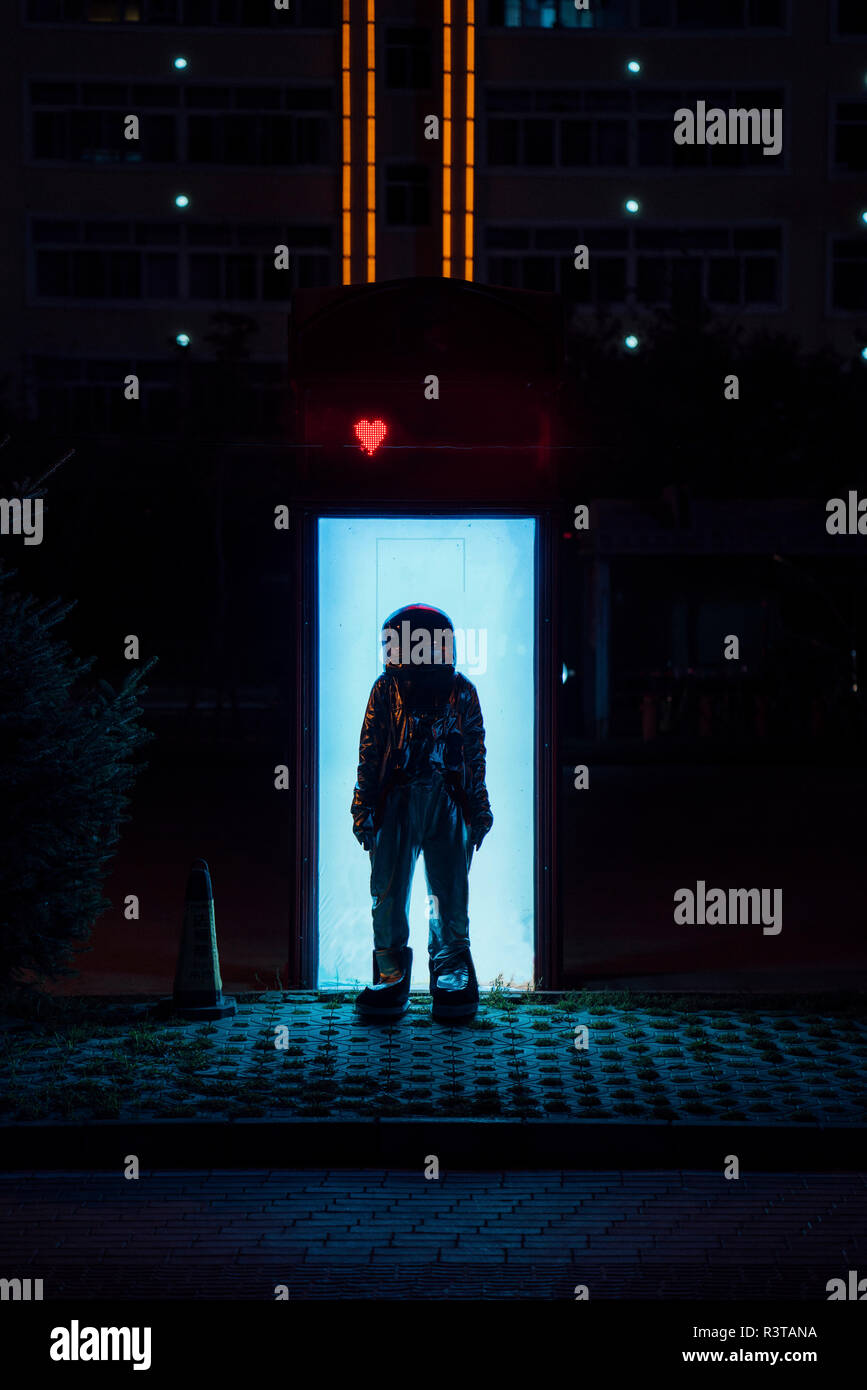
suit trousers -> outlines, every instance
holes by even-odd
[[[409,910],[412,882],[419,854],[423,856],[429,907],[429,955],[439,968],[457,961],[469,947],[468,876],[473,850],[463,813],[440,775],[436,772],[390,789],[374,850],[370,854],[374,949],[394,951],[407,945],[409,938]]]

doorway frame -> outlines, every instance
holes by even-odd
[[[292,529],[296,538],[294,622],[293,643],[297,684],[294,745],[295,835],[293,906],[294,921],[290,922],[289,961],[292,988],[318,990],[318,883],[319,761],[317,633],[319,624],[317,531],[319,518],[360,517],[404,517],[531,518],[536,522],[534,564],[535,596],[534,684],[535,690],[534,770],[535,834],[533,954],[535,987],[551,990],[559,988],[562,970],[562,939],[559,916],[557,831],[560,789],[557,754],[557,710],[561,663],[558,624],[558,584],[556,536],[560,528],[556,509],[534,505],[487,506],[383,500],[375,502],[309,502],[292,507]]]

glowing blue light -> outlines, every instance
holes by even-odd
[[[349,809],[358,761],[359,732],[371,686],[382,670],[380,631],[384,618],[408,602],[423,601],[443,609],[455,624],[457,667],[477,688],[486,729],[487,781],[495,825],[470,867],[470,941],[479,981],[486,988],[499,973],[517,983],[533,979],[535,825],[534,778],[535,521],[532,517],[321,517],[318,521],[318,786],[318,885],[319,987],[370,982],[372,937],[369,859],[354,840]],[[420,857],[413,885],[409,943],[414,953],[413,986],[427,989],[427,891]]]
[[[635,74],[639,73],[641,70],[641,64],[636,60],[632,60],[627,63],[627,69],[630,73]]]
[[[176,70],[182,70],[186,69],[188,65],[188,61],[185,57],[179,56],[174,59],[173,65]]]
[[[184,194],[177,194],[174,200],[175,206],[182,209],[189,206],[190,200],[188,196]]]
[[[863,360],[867,361],[867,345],[861,351],[861,356]]]
[[[636,350],[639,344],[639,340],[637,336],[633,334],[625,336],[624,343],[625,347],[630,350]]]
[[[631,214],[635,214],[638,213],[640,206],[639,202],[635,199],[628,199],[625,203],[625,210]]]
[[[867,224],[867,208],[860,213],[860,219],[862,223]]]
[[[189,347],[191,339],[186,333],[180,333],[176,335],[175,340],[176,344],[180,347]]]

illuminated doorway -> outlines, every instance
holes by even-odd
[[[523,987],[534,978],[537,904],[536,768],[538,740],[537,693],[537,518],[530,516],[318,516],[315,525],[316,624],[315,777],[317,797],[316,890],[312,897],[318,937],[317,983],[320,989],[364,984],[370,981],[372,942],[368,857],[353,838],[350,808],[357,767],[359,734],[370,687],[381,671],[380,629],[386,616],[410,602],[424,602],[449,614],[457,633],[456,665],[478,690],[486,729],[487,779],[495,826],[472,862],[470,877],[470,938],[480,984],[485,988],[498,976]],[[420,857],[413,887],[410,921],[416,986],[427,987],[427,892]]]

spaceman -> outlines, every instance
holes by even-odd
[[[361,991],[355,1004],[362,1018],[396,1019],[408,1009],[412,962],[408,916],[412,880],[419,853],[423,856],[429,903],[429,981],[433,1018],[444,1021],[471,1017],[478,1009],[478,985],[469,947],[468,877],[471,860],[493,823],[485,780],[485,730],[475,686],[454,668],[454,628],[442,610],[416,603],[394,612],[382,626],[384,669],[370,691],[360,738],[357,778],[351,807],[355,837],[370,856],[374,948],[372,985]]]

